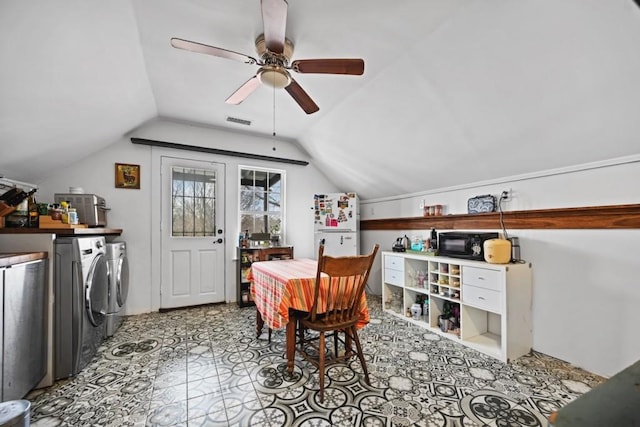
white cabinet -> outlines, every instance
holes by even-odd
[[[385,261],[384,265],[385,271],[385,276],[387,283],[398,286],[403,286],[404,282],[404,261],[402,257],[390,256],[385,257]]]
[[[532,287],[530,264],[512,264],[502,265],[444,257],[407,253],[383,252],[382,285],[384,310],[461,343],[505,362],[514,359],[530,352],[532,344],[531,315]],[[421,313],[416,312],[414,304],[420,304],[423,308]]]

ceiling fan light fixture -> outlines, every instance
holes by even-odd
[[[289,74],[285,69],[278,67],[262,67],[258,72],[258,77],[261,83],[271,87],[278,88],[284,88],[288,86],[291,82],[291,78]]]

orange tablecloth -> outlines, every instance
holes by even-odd
[[[289,309],[293,309],[307,312],[311,310],[317,269],[317,261],[308,259],[292,259],[258,262],[252,264],[249,278],[252,282],[251,291],[254,302],[264,321],[270,329],[279,329],[285,327],[289,320]],[[364,327],[369,321],[370,317],[365,294],[359,302],[359,318],[358,327]],[[322,280],[321,286],[326,286],[326,281]],[[323,301],[319,301],[320,307],[324,306]]]

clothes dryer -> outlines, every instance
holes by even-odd
[[[106,253],[108,268],[109,279],[108,296],[108,304],[106,318],[106,336],[111,337],[121,325],[123,320],[124,310],[128,293],[129,283],[129,268],[126,250],[126,244],[123,242],[116,242],[106,244]]]
[[[79,373],[90,361],[105,338],[105,320],[107,308],[108,276],[105,246],[106,242],[103,236],[59,238],[55,241],[55,343],[55,379],[62,379]]]

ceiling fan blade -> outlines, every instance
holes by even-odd
[[[302,88],[293,78],[289,85],[285,87],[286,90],[300,106],[307,114],[311,114],[317,112],[319,108],[306,92]]]
[[[301,73],[341,74],[346,75],[362,75],[364,71],[364,59],[305,59],[293,61],[291,68],[295,71]]]
[[[262,16],[266,48],[272,52],[279,54],[284,53],[287,13],[288,4],[286,0],[261,0]]]
[[[183,49],[189,51],[206,54],[229,59],[252,64],[259,63],[256,59],[247,55],[224,49],[178,38],[171,38],[171,45],[176,48]]]
[[[224,102],[228,104],[238,105],[248,97],[251,93],[255,91],[258,86],[260,85],[260,81],[257,75],[255,75],[247,81],[231,95]]]

